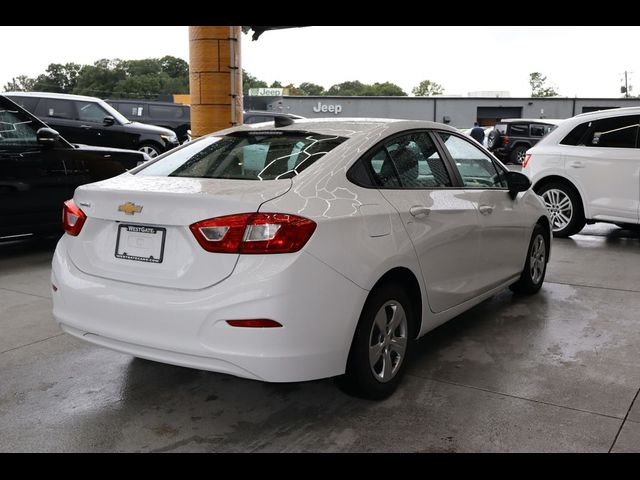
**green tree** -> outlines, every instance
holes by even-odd
[[[358,81],[347,81],[331,86],[327,91],[327,95],[344,96],[359,96],[366,95],[366,85]]]
[[[40,91],[60,93],[71,93],[75,87],[81,67],[79,64],[72,63],[60,64],[52,63],[47,68],[44,74],[39,75],[35,80],[31,87],[32,91]]]
[[[265,81],[259,80],[255,77],[243,69],[242,71],[243,93],[244,95],[248,95],[249,89],[254,88],[265,88],[269,86]]]
[[[4,92],[17,91],[33,91],[33,86],[36,80],[32,78],[25,75],[19,75],[21,76],[15,77],[4,86]]]
[[[311,96],[317,96],[326,94],[324,87],[313,83],[307,82],[302,82],[298,88],[303,92],[302,95]]]
[[[367,85],[365,89],[365,95],[370,96],[408,96],[398,85],[388,82],[380,83],[377,82],[372,85]]]
[[[546,86],[547,77],[542,75],[539,71],[530,73],[530,78],[529,82],[531,87],[531,97],[548,97],[557,96],[558,94],[554,87],[550,87]]]
[[[423,80],[420,84],[412,89],[413,95],[418,96],[427,96],[440,95],[444,93],[444,88],[439,84],[430,80]]]
[[[305,95],[304,91],[292,84],[290,84],[283,87],[286,95],[297,96],[303,96]]]
[[[118,59],[108,60],[110,59],[102,59],[94,62],[94,65],[87,65],[83,66],[79,74],[76,85],[72,93],[76,94],[85,95],[96,96],[104,98],[113,97],[113,92],[119,82],[127,78],[127,73],[122,66],[123,62]]]
[[[270,88],[283,88],[282,83],[278,81],[274,81],[271,85]]]

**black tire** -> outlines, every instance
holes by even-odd
[[[584,216],[582,202],[579,194],[573,187],[561,182],[549,182],[536,189],[536,193],[542,197],[552,218],[552,230],[554,237],[564,238],[579,232],[584,228],[586,221]],[[563,195],[570,201],[570,215],[567,211],[559,211],[558,206],[552,205],[559,202],[554,202],[553,197]],[[569,218],[568,222],[559,216],[560,213]]]
[[[370,295],[365,304],[352,342],[345,374],[335,379],[341,389],[350,395],[373,400],[380,400],[388,397],[395,391],[405,371],[406,363],[413,341],[413,327],[415,323],[413,306],[404,290],[395,284],[383,284],[375,289]],[[376,318],[380,312],[382,319],[390,325],[394,318],[399,318],[404,311],[406,322],[402,325],[400,324],[387,335],[379,330]],[[399,343],[393,343],[390,337],[397,339],[405,338],[405,350],[400,357],[391,345],[398,347]],[[370,350],[380,347],[380,355],[377,363],[372,366],[370,360]],[[388,358],[390,371],[385,370],[384,366]],[[389,372],[389,377],[384,381],[385,372]]]
[[[489,150],[493,150],[499,146],[500,144],[500,140],[501,136],[499,132],[498,131],[494,129],[489,134],[487,141],[487,147]]]
[[[539,291],[544,281],[549,255],[549,233],[547,228],[537,223],[533,231],[528,249],[524,268],[518,281],[511,285],[510,288],[513,292],[525,294],[534,294]]]
[[[522,165],[523,162],[525,157],[526,151],[527,151],[529,147],[524,145],[522,145],[513,149],[510,155],[510,159],[511,163],[519,165]]]
[[[163,153],[160,147],[157,145],[153,143],[149,142],[146,142],[139,145],[138,150],[139,151],[146,153],[150,156],[148,157],[154,158],[162,153]]]

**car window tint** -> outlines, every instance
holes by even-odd
[[[383,147],[374,153],[368,160],[377,186],[385,188],[400,188],[401,185],[395,168],[391,159],[388,154],[386,149]]]
[[[78,113],[78,119],[84,122],[98,123],[102,123],[105,117],[109,115],[100,105],[94,102],[80,101],[75,101],[76,106]]]
[[[572,129],[572,131],[560,141],[560,144],[567,145],[576,145],[585,144],[582,140],[589,128],[591,122],[586,122],[580,124]]]
[[[11,96],[7,98],[9,98],[16,103],[21,106],[25,109],[34,114],[39,99],[34,97]]]
[[[628,148],[635,148],[636,146],[640,116],[635,115],[631,116],[620,116],[592,121],[585,139],[585,145],[591,147]]]
[[[452,185],[450,178],[443,162],[439,155],[433,142],[427,133],[420,132],[398,137],[387,144],[387,150],[392,159],[397,170],[401,186],[407,188],[425,188],[448,187]]]
[[[269,180],[293,177],[310,166],[346,139],[342,137],[294,132],[286,134],[279,132],[237,132],[223,137],[206,137],[173,152],[159,160],[140,170],[138,174],[148,176],[167,176],[205,178],[219,178],[253,180]]]
[[[148,107],[150,117],[155,118],[162,118],[166,119],[177,118],[181,118],[183,109],[179,106],[163,105],[154,105],[150,104]]]
[[[517,136],[528,136],[529,134],[529,130],[528,125],[518,124],[513,124],[508,126],[508,135]]]
[[[530,135],[536,137],[541,137],[545,135],[546,131],[546,130],[544,125],[531,125],[530,128]]]
[[[144,106],[140,104],[120,103],[117,108],[119,112],[129,119],[134,118],[141,118],[144,114]]]
[[[442,132],[439,134],[456,165],[466,188],[507,188],[507,184],[503,174],[496,166],[490,157],[470,142],[459,137]]]
[[[54,118],[74,120],[76,119],[76,112],[72,101],[67,100],[51,99],[46,99],[45,115],[48,117]]]
[[[16,110],[4,109],[0,109],[0,149],[16,147],[22,148],[27,147],[35,147],[38,145],[36,135],[37,127],[30,118]]]

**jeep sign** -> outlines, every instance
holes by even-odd
[[[335,114],[333,115],[338,115],[342,110],[342,106],[339,104],[322,104],[322,102],[318,102],[317,106],[313,107],[313,111],[317,113],[321,113],[320,112],[324,113],[329,112]]]

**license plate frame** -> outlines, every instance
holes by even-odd
[[[115,257],[119,259],[159,264],[163,262],[166,237],[166,228],[151,226],[132,224],[119,224],[116,240]],[[140,250],[152,250],[151,255],[147,256],[128,253],[124,250],[133,248],[133,253],[140,253]],[[131,244],[131,240],[134,240],[138,235],[137,246]],[[145,248],[144,244],[155,243],[155,245],[151,245],[152,248]],[[160,235],[159,239],[151,237],[147,235]]]

